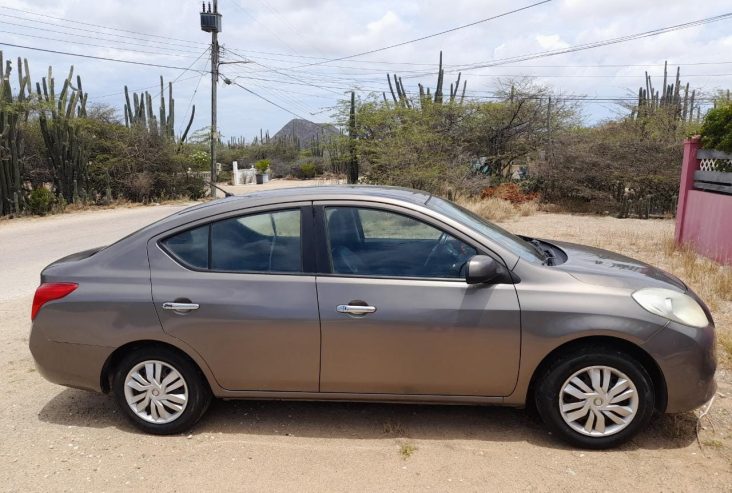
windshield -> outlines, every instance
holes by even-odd
[[[533,245],[519,237],[489,222],[472,212],[449,201],[433,196],[424,204],[429,208],[445,215],[456,221],[469,227],[524,259],[534,262],[544,262],[544,256]]]

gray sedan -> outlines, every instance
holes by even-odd
[[[604,250],[555,241],[517,237],[444,199],[414,190],[362,186],[298,188],[231,197],[195,206],[148,226],[110,246],[72,255],[45,267],[33,304],[30,347],[40,372],[52,383],[113,394],[126,416],[143,431],[159,434],[181,433],[202,417],[213,397],[232,399],[285,399],[480,404],[534,407],[557,436],[582,447],[603,448],[623,443],[648,424],[654,412],[690,411],[708,401],[715,391],[715,330],[708,308],[682,281],[647,264]]]

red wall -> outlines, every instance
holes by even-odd
[[[684,155],[677,213],[675,238],[678,244],[687,244],[700,254],[722,263],[732,265],[732,195],[726,195],[693,189],[693,172],[699,169],[699,162],[696,158],[696,152],[699,147],[699,138],[695,137],[685,142]]]

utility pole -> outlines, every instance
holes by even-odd
[[[217,87],[219,76],[219,54],[218,33],[221,32],[222,17],[218,10],[218,0],[213,0],[213,9],[210,1],[207,9],[204,1],[201,16],[201,30],[211,33],[211,81],[212,85],[211,94],[211,123],[210,144],[211,166],[210,192],[212,197],[216,198],[216,176],[217,172],[216,165],[216,147],[218,139],[217,122]]]

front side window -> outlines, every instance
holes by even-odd
[[[464,277],[464,268],[468,259],[477,254],[474,248],[435,227],[413,218],[393,212],[375,209],[348,207],[327,207],[326,213],[328,244],[333,273],[337,274],[394,277],[456,278]]]
[[[466,209],[452,202],[442,199],[438,197],[432,196],[426,204],[430,208],[435,211],[441,213],[454,220],[474,230],[519,256],[527,260],[540,263],[544,261],[543,255],[533,245]]]
[[[182,232],[163,241],[164,247],[175,257],[186,265],[201,269],[230,272],[272,272],[285,273],[302,272],[301,239],[300,227],[301,214],[299,210],[293,210],[261,213],[218,221],[202,227]]]

